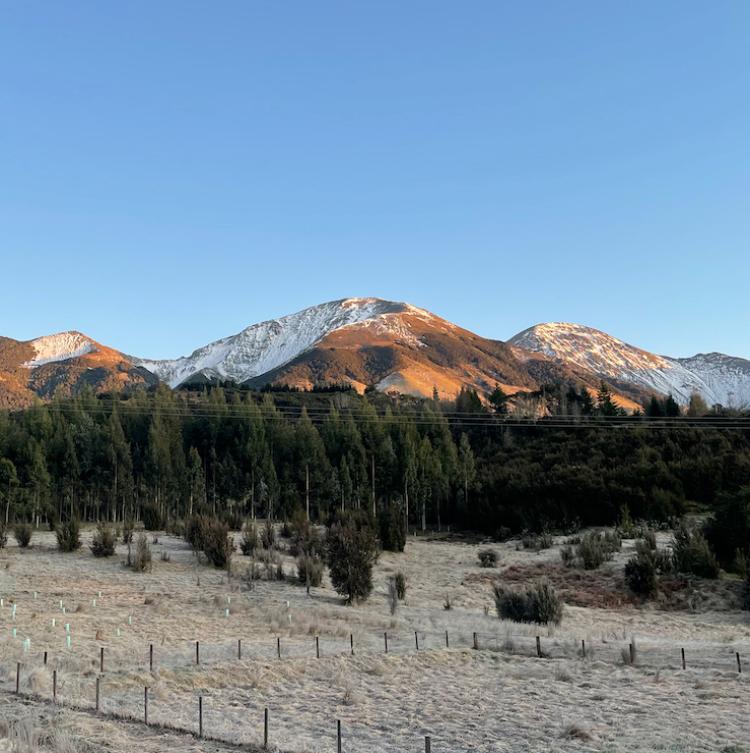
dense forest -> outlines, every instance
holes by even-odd
[[[722,493],[750,484],[750,427],[725,428],[718,419],[705,424],[654,428],[647,416],[660,414],[653,404],[644,416],[620,417],[604,387],[596,400],[571,388],[565,396],[567,423],[551,417],[521,422],[508,414],[505,395],[496,390],[487,402],[466,391],[454,403],[334,389],[306,393],[221,387],[174,391],[162,386],[124,396],[83,394],[20,411],[0,413],[0,501],[5,519],[52,523],[67,518],[116,521],[153,514],[165,523],[203,511],[237,520],[249,516],[289,519],[296,508],[307,509],[313,520],[324,520],[337,509],[400,510],[411,529],[462,528],[490,533],[613,523],[627,507],[632,518],[663,519],[692,509],[711,508]]]

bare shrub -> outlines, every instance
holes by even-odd
[[[243,555],[247,556],[251,556],[255,553],[259,546],[258,533],[254,521],[247,520],[242,530],[242,536],[240,542],[240,548]]]
[[[265,549],[272,549],[276,543],[276,531],[271,519],[266,519],[264,526],[261,532],[261,543]]]
[[[406,577],[402,571],[397,571],[394,576],[394,579],[396,590],[397,597],[399,601],[404,601],[406,596],[407,584]]]
[[[576,549],[576,553],[584,568],[588,570],[596,569],[605,562],[611,560],[615,552],[621,548],[621,540],[618,534],[607,532],[603,534],[595,532],[589,532],[583,536]]]
[[[716,579],[719,574],[719,563],[702,532],[698,529],[683,523],[676,528],[673,535],[672,548],[674,567],[677,572],[691,574],[706,578]]]
[[[133,571],[138,572],[150,572],[152,568],[152,552],[145,533],[138,534],[135,544],[135,551],[130,559],[130,566]]]
[[[132,518],[128,517],[123,521],[122,530],[122,543],[126,545],[130,545],[133,540],[134,526],[134,522]]]

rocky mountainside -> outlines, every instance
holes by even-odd
[[[502,342],[482,338],[422,309],[407,304],[371,298],[349,298],[314,306],[292,315],[250,326],[239,333],[199,348],[189,356],[169,361],[138,360],[139,364],[173,386],[196,380],[228,379],[253,386],[261,386],[270,382],[308,388],[316,384],[348,383],[363,391],[367,386],[429,397],[435,387],[444,397],[452,397],[464,386],[471,386],[484,392],[499,384],[510,392],[535,388],[538,384],[511,349]]]
[[[700,394],[710,406],[718,403],[728,407],[742,407],[750,405],[750,361],[717,353],[701,354],[688,358],[674,358],[654,354],[624,342],[604,332],[578,324],[554,322],[536,325],[512,337],[508,342],[521,349],[543,355],[559,363],[592,373],[626,394],[643,393],[671,394],[679,403],[686,404],[694,392]]]
[[[750,406],[750,361],[713,352],[682,359],[658,355],[628,344],[604,332],[578,324],[560,323],[538,324],[514,336],[507,342],[484,338],[412,304],[369,298],[348,298],[313,306],[291,315],[249,326],[240,332],[201,347],[188,356],[169,360],[151,360],[129,357],[74,330],[27,341],[0,338],[0,406],[28,405],[36,396],[47,400],[56,394],[73,394],[87,384],[97,391],[123,390],[165,382],[173,387],[196,382],[230,381],[255,387],[273,383],[308,389],[319,384],[347,383],[362,391],[369,388],[429,397],[436,388],[441,397],[451,399],[465,386],[486,394],[497,384],[510,394],[562,382],[573,382],[595,391],[602,378],[613,387],[621,404],[630,409],[640,406],[651,394],[671,394],[684,405],[696,391],[709,403],[735,407]]]
[[[70,331],[24,341],[0,336],[0,407],[19,407],[30,404],[37,398],[49,399],[58,394],[67,395],[75,394],[87,385],[96,391],[127,390],[139,385],[151,386],[159,382],[151,372],[136,365],[126,356],[118,351],[109,348],[78,332]]]

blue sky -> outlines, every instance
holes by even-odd
[[[750,3],[744,2],[397,2],[129,1],[125,3],[0,1],[0,334],[23,339],[73,327],[126,352],[149,357],[173,357],[255,322],[338,297],[374,295],[424,306],[485,336],[503,339],[539,321],[567,320],[596,326],[640,346],[676,356],[712,349],[750,357]]]

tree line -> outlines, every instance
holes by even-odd
[[[544,425],[509,426],[497,419],[506,414],[508,399],[497,389],[486,402],[467,389],[453,402],[331,390],[308,392],[236,389],[230,386],[176,391],[163,386],[126,395],[95,395],[92,391],[0,415],[0,513],[6,520],[53,524],[68,519],[116,522],[148,516],[164,523],[198,514],[217,515],[235,523],[254,516],[285,520],[301,509],[310,520],[325,521],[338,511],[362,510],[375,517],[395,516],[411,529],[443,529],[447,526],[497,533],[615,523],[625,507],[633,518],[662,519],[696,508],[712,508],[720,496],[750,483],[750,436],[748,431],[694,428],[650,430],[637,422],[612,429],[605,420],[614,410],[606,385],[592,401],[572,387],[563,393],[566,406],[579,405],[589,415],[602,416],[602,424],[565,428]]]

